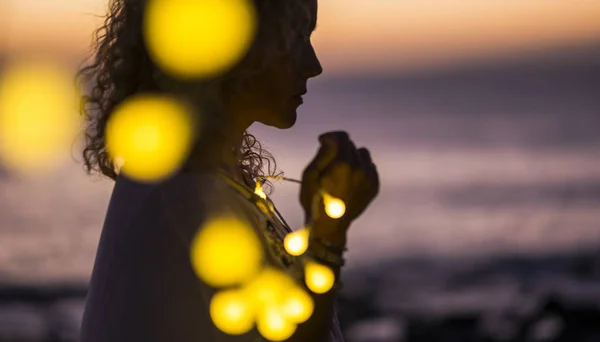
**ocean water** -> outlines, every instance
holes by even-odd
[[[588,252],[600,250],[600,64],[593,60],[580,62],[557,60],[547,63],[523,62],[499,65],[482,65],[436,73],[378,77],[326,77],[311,83],[295,127],[284,132],[256,124],[251,130],[275,156],[279,167],[287,176],[297,178],[318,149],[317,135],[327,131],[346,130],[357,145],[369,148],[381,178],[381,193],[362,217],[351,227],[345,279],[349,298],[374,291],[372,303],[382,312],[407,312],[433,316],[461,309],[500,310],[520,296],[524,281],[537,295],[526,292],[525,298],[535,298],[551,291],[574,293],[586,300],[600,300],[599,281],[577,280],[564,268],[541,265],[557,265],[548,256],[569,261],[584,252],[598,264],[598,253]],[[65,153],[66,163],[56,172],[32,179],[4,172],[0,177],[0,283],[20,285],[85,284],[89,276],[112,185],[110,181],[90,177]],[[404,329],[392,315],[354,320],[345,327],[355,341],[367,341],[360,336],[380,336],[379,341],[396,341]],[[302,214],[298,200],[298,185],[289,183],[275,183],[274,201],[292,227],[300,227]],[[22,304],[0,305],[0,329],[14,329],[18,317],[46,328],[47,321],[36,321],[36,313]],[[56,308],[76,328],[82,306],[81,299]],[[450,283],[463,279],[462,285],[448,288]],[[485,323],[501,330],[501,323]],[[427,260],[411,264],[408,260]],[[502,269],[493,265],[511,265]]]
[[[351,229],[349,258],[357,262],[374,262],[386,256],[419,255],[446,255],[543,253],[600,245],[600,67],[589,66],[513,67],[467,70],[439,75],[423,75],[396,79],[324,81],[313,86],[306,106],[300,110],[297,126],[289,131],[281,132],[258,126],[256,132],[270,144],[284,172],[297,178],[318,147],[316,137],[324,131],[342,129],[347,130],[356,144],[370,149],[381,176],[381,192],[368,211]],[[301,225],[301,217],[297,210],[297,185],[283,185],[273,194],[293,222]]]

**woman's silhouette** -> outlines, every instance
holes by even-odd
[[[286,226],[275,216],[265,216],[258,207],[241,195],[238,189],[252,187],[256,178],[277,172],[273,159],[246,130],[254,121],[283,130],[293,126],[309,80],[323,72],[309,39],[317,20],[317,0],[254,0],[258,21],[257,37],[245,58],[224,75],[202,82],[178,81],[161,72],[152,61],[145,47],[142,32],[143,13],[146,0],[111,0],[105,24],[95,33],[94,63],[80,70],[79,80],[92,84],[91,92],[84,99],[83,113],[87,119],[86,144],[83,154],[87,171],[100,173],[116,181],[99,244],[82,326],[81,342],[176,342],[259,341],[264,340],[256,330],[240,336],[228,336],[214,326],[209,315],[209,301],[215,290],[200,280],[193,271],[189,256],[190,242],[210,213],[221,212],[232,213],[252,224],[258,234],[271,234],[264,247],[269,253],[269,262],[292,269],[297,266],[281,253],[281,236],[286,233]],[[189,157],[180,170],[166,180],[150,184],[137,182],[119,173],[106,151],[105,128],[110,114],[119,103],[133,95],[150,92],[174,94],[206,113],[202,120],[202,129]],[[314,216],[312,200],[321,188],[346,202],[346,214],[336,221],[323,214],[314,222],[309,250],[316,250],[335,258],[319,261],[330,265],[339,276],[348,228],[378,193],[379,183],[377,172],[366,148],[357,149],[345,132],[330,132],[319,137],[321,147],[316,157],[304,170],[300,198],[307,220]],[[342,341],[334,308],[338,287],[325,294],[313,296],[315,308],[312,318],[299,326],[290,341]]]

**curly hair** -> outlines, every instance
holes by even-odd
[[[160,92],[164,91],[153,76],[158,69],[151,59],[144,42],[142,29],[144,11],[147,0],[110,0],[103,25],[93,33],[92,44],[92,62],[78,71],[76,81],[89,90],[83,94],[80,110],[86,124],[84,132],[85,145],[83,150],[84,168],[88,174],[97,173],[116,180],[118,172],[106,149],[105,132],[107,122],[114,109],[124,100],[133,95],[144,92]],[[266,47],[256,52],[255,43],[248,54],[262,53],[259,58],[253,58],[254,64],[241,62],[228,73],[224,80],[228,80],[224,91],[242,91],[245,79],[262,71],[272,59],[286,52],[291,44],[291,38],[297,30],[305,30],[310,21],[310,15],[304,0],[283,1],[277,0],[253,0],[259,23],[256,41],[261,41]],[[273,157],[252,134],[246,131],[243,136],[241,151],[236,151],[240,157],[239,166],[252,178],[275,175],[277,168]],[[170,79],[180,87],[191,87],[195,86],[184,81]],[[272,185],[267,183],[268,190],[272,190]]]

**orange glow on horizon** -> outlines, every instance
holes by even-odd
[[[353,0],[328,0],[320,2],[319,27],[314,36],[315,47],[328,72],[343,71],[368,68],[373,65],[385,67],[408,67],[462,60],[482,56],[564,46],[571,43],[600,41],[600,1],[506,0],[502,1],[448,0],[442,2],[435,0],[410,1],[406,0],[375,0],[368,2]],[[0,48],[12,52],[35,51],[42,49],[83,57],[89,49],[92,31],[102,23],[102,19],[94,16],[104,12],[108,0],[58,0],[50,2],[39,0],[11,0],[3,4],[8,10],[8,34],[0,38]]]

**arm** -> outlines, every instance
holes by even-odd
[[[295,334],[291,337],[290,342],[312,341],[319,342],[325,342],[329,341],[330,332],[332,328],[332,320],[334,312],[334,308],[338,294],[338,289],[335,287],[324,294],[315,294],[307,289],[308,293],[310,293],[314,301],[315,305],[314,311],[310,319],[299,326]],[[328,234],[321,234],[320,237],[338,246],[346,246],[346,233],[347,229],[338,229],[336,233]],[[313,232],[332,231],[331,229],[324,229],[323,225],[330,224],[320,221],[313,226]],[[339,281],[341,273],[341,267],[334,266],[330,266],[334,272],[337,283]]]
[[[329,132],[318,137],[321,145],[317,155],[305,169],[303,173],[300,200],[305,212],[305,219],[309,222],[316,220],[311,232],[334,246],[345,247],[346,243],[346,234],[351,223],[362,213],[379,191],[379,181],[376,168],[371,159],[369,151],[365,148],[357,149],[346,132]],[[314,331],[320,331],[319,339],[325,340],[324,336],[326,328],[331,326],[331,322],[335,297],[335,290],[327,294],[315,297],[316,306],[312,321],[306,324],[313,326]],[[324,210],[324,197],[321,201],[323,191],[344,201],[347,210],[340,219],[329,219]],[[338,279],[340,274],[339,268],[333,268]]]

